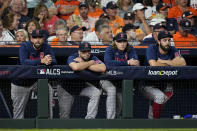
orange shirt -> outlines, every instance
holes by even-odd
[[[89,12],[88,15],[90,17],[97,18],[101,17],[99,16],[104,13],[102,9],[96,8],[94,12]],[[79,15],[79,8],[77,7],[74,12],[73,14],[75,15]]]
[[[170,5],[174,6],[176,5],[176,4],[175,0],[162,0],[163,3],[167,3],[165,4],[172,6]]]
[[[146,34],[140,29],[136,29],[135,31],[137,35]],[[116,34],[120,33],[121,31],[122,33],[122,28],[121,28],[117,30]]]
[[[178,21],[179,23],[182,18],[183,11],[177,6],[173,6],[175,7],[170,8],[168,14],[168,18],[176,18],[177,19],[177,23]],[[197,17],[197,10],[196,10],[191,7],[187,7],[189,11],[191,11],[195,17],[196,15]]]
[[[58,38],[54,38],[53,40],[52,38],[51,45],[58,45],[59,41],[59,39]]]
[[[118,16],[117,17],[116,15],[115,20],[112,21],[110,20],[109,26],[112,27],[112,31],[114,36],[116,35],[118,29],[119,29],[124,26],[124,22],[122,18]]]
[[[65,0],[58,0],[55,4],[56,8],[57,7],[59,13],[62,8],[66,8],[74,6],[78,6],[80,2],[76,0],[71,0],[73,1],[68,2]],[[68,20],[69,16],[73,14],[62,15],[60,14],[59,16],[64,19],[67,20]]]
[[[173,35],[173,40],[176,47],[186,47],[197,46],[197,39],[194,35],[190,34],[189,33],[187,37],[183,37],[178,31],[177,33]]]

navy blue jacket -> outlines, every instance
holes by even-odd
[[[128,66],[127,61],[128,60],[132,59],[132,58],[136,60],[138,60],[138,57],[133,47],[131,45],[130,47],[130,51],[128,52],[124,51],[126,52],[122,52],[116,49],[113,49],[112,46],[110,46],[106,48],[104,58],[104,62],[106,65],[107,66]]]

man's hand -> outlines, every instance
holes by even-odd
[[[46,55],[45,57],[41,59],[41,63],[45,64],[46,65],[50,65],[52,62],[52,57],[50,55]]]
[[[169,60],[163,60],[159,58],[158,58],[157,62],[161,63],[162,64],[166,64],[166,66],[170,65],[168,64]]]
[[[128,65],[133,66],[139,66],[139,61],[132,58],[133,59],[128,60],[127,63]]]
[[[74,59],[77,63],[84,62],[84,60],[82,58],[78,57]]]

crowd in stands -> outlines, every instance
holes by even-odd
[[[159,65],[160,66],[184,66],[186,65],[185,61],[174,46],[179,47],[192,47],[197,46],[197,27],[195,22],[195,18],[197,15],[197,1],[193,0],[107,0],[27,0],[6,0],[6,2],[0,0],[0,39],[1,45],[12,44],[21,44],[21,50],[25,51],[26,46],[25,41],[32,50],[28,52],[36,52],[41,49],[41,45],[47,43],[46,48],[52,54],[41,57],[38,52],[35,58],[28,61],[28,53],[24,54],[27,55],[25,59],[23,55],[19,56],[24,58],[22,61],[27,63],[35,59],[40,61],[34,61],[35,66],[42,64],[49,65],[54,64],[56,61],[53,53],[49,45],[57,46],[66,45],[79,45],[79,49],[78,54],[69,57],[68,65],[75,71],[79,71],[87,69],[97,72],[105,72],[106,68],[105,66],[139,66],[138,58],[133,46],[149,46],[147,55],[148,57],[147,64],[151,66]],[[163,101],[149,98],[154,104],[150,106],[149,118],[160,118],[161,107],[174,93],[169,91],[163,93],[163,92],[149,88],[143,88],[144,92],[148,93],[154,97],[158,97],[156,91],[163,95]],[[90,98],[88,110],[93,116],[87,114],[86,119],[95,119],[97,111],[99,98],[100,92],[91,84],[86,83],[88,91],[86,89],[84,96],[88,96]],[[97,57],[91,58],[91,45],[109,45],[105,52],[104,63],[96,58]],[[116,94],[117,91],[112,82],[108,81],[102,81],[104,90],[109,94]],[[115,104],[111,105],[107,102],[107,119],[113,119],[116,117]],[[64,107],[62,103],[62,112],[67,114],[62,114],[61,118],[69,118],[70,110],[73,100],[65,101],[70,103],[70,107]],[[113,103],[117,97],[113,95],[113,98],[109,98]],[[102,66],[102,70],[98,70],[97,66]],[[107,87],[110,87],[114,89],[109,91]],[[73,98],[66,92],[66,96]],[[20,103],[18,97],[16,103]],[[23,118],[23,115],[17,118]],[[14,84],[12,88],[16,88]],[[94,109],[90,107],[90,105],[94,107]],[[113,109],[109,108],[113,105]],[[19,112],[19,109],[14,112]]]
[[[172,41],[172,45],[177,46],[196,46],[197,29],[196,25],[197,7],[197,2],[194,0],[111,0],[113,1],[105,0],[5,0],[7,1],[0,0],[0,17],[1,15],[0,24],[2,29],[0,31],[0,37],[1,45],[12,44],[20,44],[22,41],[31,40],[31,30],[37,29],[41,29],[45,31],[45,40],[47,40],[49,44],[62,45],[74,45],[82,41],[88,41],[92,44],[112,44],[112,38],[118,33],[122,32],[126,33],[130,44],[134,46],[137,45],[145,45],[154,44],[157,40],[156,36],[160,30],[156,24],[162,24],[162,27],[173,35]],[[77,25],[79,27],[76,32],[70,29],[75,29]],[[19,38],[21,35],[29,38]],[[185,24],[182,20],[189,20]],[[71,36],[76,37],[71,40]],[[22,32],[21,29],[25,29]],[[76,35],[72,35],[73,32]],[[62,24],[63,26],[58,26]],[[66,29],[59,29],[64,28]],[[58,33],[63,32],[65,33]]]

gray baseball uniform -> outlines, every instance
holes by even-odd
[[[11,87],[11,96],[13,103],[13,118],[16,119],[20,119],[24,118],[24,114],[26,105],[29,97],[29,94],[31,90],[35,90],[37,87],[37,80],[29,80],[31,81],[26,80],[22,80],[16,79],[18,80],[12,80]],[[43,59],[46,55],[50,56],[52,60],[51,61],[50,65],[52,65],[56,64],[56,60],[53,52],[51,47],[47,44],[49,43],[40,43],[41,47],[40,49],[35,49],[35,47],[33,45],[34,43],[30,41],[24,43],[22,43],[19,49],[19,65],[33,65],[31,66],[44,65],[41,63],[41,59]],[[41,30],[34,30],[32,34],[33,39],[38,43],[39,42],[43,42],[42,40],[44,37]],[[49,104],[50,108],[50,113],[52,116],[52,88],[49,84],[49,91],[50,100]]]

